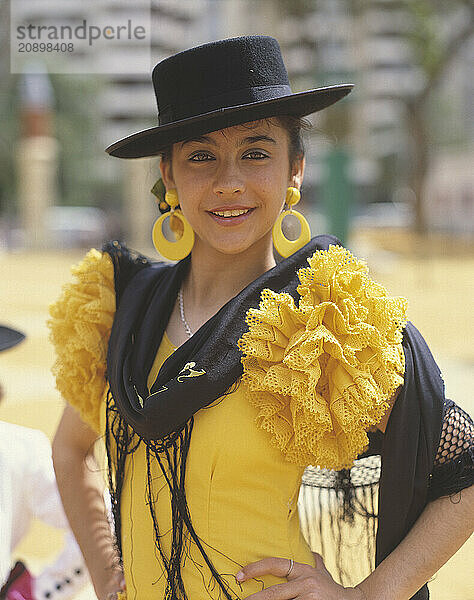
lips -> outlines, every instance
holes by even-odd
[[[221,210],[209,211],[213,214],[217,216],[227,218],[240,216],[244,214],[246,214],[252,209],[227,209],[225,210]]]
[[[254,208],[244,207],[232,207],[220,207],[206,212],[213,218],[213,220],[223,225],[236,225],[245,221],[254,210]]]

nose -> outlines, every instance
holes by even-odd
[[[222,162],[219,166],[216,172],[213,188],[214,193],[220,197],[229,195],[230,197],[244,192],[245,188],[245,183],[239,168],[234,162],[234,161],[230,159]]]

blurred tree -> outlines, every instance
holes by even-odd
[[[96,77],[80,75],[51,74],[51,81],[54,92],[54,103],[53,132],[59,143],[60,148],[59,163],[59,195],[61,204],[70,205],[97,205],[99,195],[103,192],[104,184],[100,168],[97,166],[103,150],[98,136],[100,115],[97,110],[97,99],[102,81]],[[15,145],[20,136],[19,93],[19,75],[6,73],[0,89],[0,114],[2,114],[2,130],[0,134],[0,213],[16,213],[16,190]]]
[[[101,121],[100,111],[97,102],[103,81],[98,77],[90,75],[67,75],[59,74],[51,76],[56,102],[55,121],[56,135],[60,145],[60,190],[62,194],[62,203],[68,205],[94,205],[97,201],[97,189],[102,183],[101,171],[98,163],[104,152],[99,137]]]
[[[402,0],[405,8],[411,16],[412,26],[409,38],[415,58],[424,75],[423,82],[418,91],[410,97],[404,99],[408,121],[408,126],[412,136],[412,153],[411,186],[415,195],[415,230],[420,233],[426,232],[427,228],[426,217],[423,203],[424,191],[430,156],[430,125],[427,120],[427,104],[433,92],[466,42],[474,34],[474,4],[469,0],[452,0],[445,2],[438,0]]]
[[[414,226],[416,231],[423,232],[427,229],[426,217],[423,204],[423,194],[430,158],[430,144],[434,126],[429,120],[429,102],[434,92],[467,41],[474,32],[474,5],[471,0],[395,0],[383,2],[375,0],[339,0],[338,4],[340,13],[353,18],[360,17],[367,10],[376,6],[381,11],[386,10],[388,15],[391,8],[402,8],[408,16],[410,25],[406,31],[400,31],[399,35],[406,41],[413,57],[413,67],[418,69],[421,75],[419,88],[406,95],[400,95],[400,90],[394,90],[394,97],[404,105],[407,118],[407,130],[412,139],[408,178],[415,197],[415,213]],[[314,51],[318,53],[331,36],[317,40],[311,38],[305,25],[310,14],[327,9],[328,0],[279,0],[283,20],[285,14],[300,20],[302,33],[301,43],[311,44]],[[343,123],[337,124],[339,114],[332,108],[332,116],[328,110],[326,127],[330,132],[333,125],[339,130],[337,137],[342,140],[347,134],[349,130],[343,131]],[[345,119],[344,126],[348,127],[351,120]],[[392,161],[389,172],[394,173]]]

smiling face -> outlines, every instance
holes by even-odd
[[[267,119],[216,131],[195,139],[173,145],[171,157],[162,161],[161,167],[163,180],[167,189],[176,188],[182,211],[196,233],[196,245],[206,246],[224,254],[239,254],[258,244],[265,250],[271,243],[271,230],[282,208],[288,186],[300,188],[304,164],[303,159],[290,167],[288,132],[274,120]]]

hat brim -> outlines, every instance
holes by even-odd
[[[107,147],[106,152],[112,156],[120,158],[142,158],[156,155],[162,150],[171,144],[218,130],[247,122],[275,116],[289,115],[303,117],[326,108],[345,97],[353,89],[353,84],[339,84],[297,93],[268,100],[224,108],[140,131],[117,141]]]
[[[5,350],[17,345],[19,343],[25,338],[25,335],[19,331],[13,329],[5,326],[0,325],[0,351]]]

